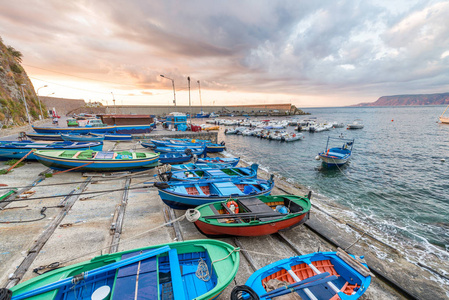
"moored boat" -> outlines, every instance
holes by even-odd
[[[257,177],[258,164],[254,164],[249,167],[243,167],[239,168],[235,167],[230,168],[210,169],[203,169],[182,171],[178,171],[170,172],[170,180],[187,181],[193,181],[201,179],[207,179],[205,180],[215,179],[238,178],[253,178]]]
[[[347,163],[351,156],[354,143],[354,139],[333,138],[329,137],[328,138],[326,146],[325,151],[318,154],[317,158],[322,160],[323,164],[327,166],[339,166],[343,165]],[[332,141],[344,142],[341,147],[335,147],[329,148],[329,143]]]
[[[234,288],[232,294],[239,294],[243,291],[249,291],[248,287],[262,300],[274,298],[286,294],[296,292],[303,300],[320,300],[339,299],[352,300],[357,299],[363,295],[371,283],[371,278],[372,274],[363,260],[363,257],[355,257],[340,249],[336,252],[317,252],[300,256],[296,256],[278,261],[264,267],[253,273],[248,279],[245,284],[245,290],[238,287]],[[242,298],[245,299],[255,299],[252,297]]]
[[[273,179],[268,180],[254,179],[220,179],[218,180],[201,180],[194,182],[175,181],[154,183],[154,186],[158,188],[160,196],[163,202],[172,208],[177,209],[186,209],[195,207],[207,203],[222,201],[230,197],[235,198],[242,199],[265,195],[269,195],[274,185]]]
[[[232,166],[236,166],[238,163],[240,159],[240,157],[227,158],[217,157],[206,157],[202,158],[198,158],[197,163],[218,163],[231,164]]]
[[[187,162],[191,160],[193,155],[192,154],[178,153],[162,153],[164,154],[160,154],[160,163],[165,164],[178,164]]]
[[[125,171],[151,168],[157,166],[159,161],[159,154],[155,153],[137,152],[122,151],[120,152],[110,152],[87,150],[83,151],[69,150],[62,150],[58,151],[50,150],[42,150],[33,152],[39,162],[51,168],[60,170],[69,169],[76,169],[76,171]]]
[[[71,133],[76,134],[81,134],[96,133],[100,134],[105,133],[128,134],[139,133],[149,133],[153,129],[153,125],[104,125],[96,127],[64,127],[42,126],[38,127],[33,125],[33,129],[38,133],[49,134],[67,134]]]
[[[204,155],[206,154],[206,150],[205,146],[200,146],[202,147],[195,147],[197,148],[189,147],[158,147],[154,148],[154,152],[163,153],[177,153],[194,154],[199,156],[200,155]]]
[[[307,221],[311,205],[310,198],[292,195],[277,195],[275,196],[260,196],[256,198],[244,199],[232,199],[202,205],[194,209],[199,212],[200,217],[195,222],[197,229],[208,237],[227,235],[238,236],[258,236],[272,234],[284,229],[302,224]]]
[[[52,134],[34,133],[26,133],[27,137],[28,137],[34,140],[38,140],[53,141],[63,141],[63,140],[60,134]]]
[[[207,240],[192,240],[158,245],[98,256],[88,261],[56,269],[31,279],[11,288],[13,300],[28,299],[47,299],[51,300],[74,299],[84,300],[97,299],[110,299],[114,300],[129,299],[164,299],[168,295],[173,299],[215,299],[229,285],[237,273],[240,258],[237,250],[232,246],[224,242],[211,239]],[[199,272],[204,276],[200,279]]]
[[[440,122],[444,124],[449,124],[449,117],[444,117],[445,112],[446,112],[449,107],[449,104],[439,118]]]
[[[38,143],[30,141],[0,141],[0,158],[11,159],[20,159],[28,154],[26,157],[27,160],[35,160],[37,159],[33,152],[29,154],[29,152],[34,149],[39,150],[79,150],[77,151],[88,150],[101,151],[103,147],[103,142],[91,142],[87,143],[75,142],[65,142],[43,143]]]
[[[347,125],[347,129],[360,129],[364,128],[364,125],[362,120],[361,119],[357,119],[352,123]]]
[[[117,141],[127,141],[132,140],[132,135],[130,134],[101,134],[91,133],[91,135],[96,136],[104,136],[104,140]]]
[[[174,171],[187,170],[194,170],[211,169],[215,169],[228,168],[235,167],[231,164],[221,163],[189,163],[187,164],[173,165],[171,169]]]

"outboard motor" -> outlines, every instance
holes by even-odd
[[[187,155],[192,155],[192,149],[188,148],[186,149],[185,149],[184,153]]]

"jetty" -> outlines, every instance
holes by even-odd
[[[156,188],[143,182],[156,181],[157,169],[133,173],[91,173],[69,172],[57,174],[52,170],[36,162],[28,162],[23,166],[15,169],[11,172],[0,177],[0,195],[12,191],[14,192],[0,200],[0,286],[8,288],[52,269],[88,260],[98,255],[164,243],[205,238],[184,216],[185,211],[172,209],[162,203]],[[376,276],[362,299],[448,299],[448,286],[441,283],[448,279],[445,274],[436,274],[431,266],[419,266],[406,260],[397,249],[366,233],[356,224],[345,222],[334,215],[331,206],[325,204],[320,196],[312,195],[311,217],[304,225],[268,236],[228,238],[219,239],[241,248],[241,264],[235,280],[218,299],[228,299],[234,284],[242,285],[256,269],[283,258],[319,251],[335,251],[339,248],[346,249],[349,253],[364,256],[371,270]],[[308,195],[309,191],[300,186],[293,185],[281,177],[276,177],[272,195],[283,194]],[[137,137],[129,142],[113,142],[105,141],[104,150],[141,150]],[[202,133],[190,133],[194,138],[203,139],[218,134],[206,132]],[[150,139],[161,133],[155,132],[140,137]],[[187,133],[165,131],[164,134],[176,136]],[[269,174],[262,171],[258,176],[268,180]]]

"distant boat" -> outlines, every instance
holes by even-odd
[[[62,139],[66,141],[79,142],[96,142],[103,141],[105,137],[103,136],[105,135],[77,135],[65,134],[61,134]]]
[[[294,292],[298,294],[303,299],[327,300],[332,299],[336,299],[355,300],[362,296],[368,288],[371,282],[371,278],[372,274],[363,260],[363,257],[355,257],[338,248],[338,252],[317,252],[300,256],[296,256],[277,261],[262,268],[253,273],[248,279],[245,284],[244,291],[248,291],[248,287],[252,289],[254,293],[258,295],[260,300],[273,299],[277,299],[278,296]],[[234,288],[233,293],[239,293],[244,290],[239,287]],[[272,286],[274,290],[268,288],[268,286]]]
[[[221,241],[209,239],[181,241],[102,255],[95,257],[91,260],[55,269],[14,286],[5,294],[3,290],[4,299],[11,299],[7,296],[11,290],[13,300],[30,299],[45,299],[50,300],[71,299],[75,300],[106,299],[116,300],[125,299],[189,299],[204,300],[217,298],[232,281],[238,270],[240,259],[239,253],[233,246]],[[198,275],[201,270],[203,277]]]
[[[200,218],[194,222],[198,230],[209,237],[226,235],[239,236],[259,236],[272,234],[285,229],[302,224],[308,220],[308,215],[311,207],[310,198],[293,195],[277,195],[275,196],[261,196],[256,198],[246,199],[230,199],[223,201],[203,205],[195,208],[200,214]]]
[[[321,159],[323,163],[327,166],[339,166],[344,165],[348,161],[351,156],[354,143],[354,139],[350,139],[336,138],[328,137],[326,146],[325,151],[318,154],[318,159]],[[333,141],[343,142],[343,145],[341,147],[337,147],[329,148],[329,143]]]
[[[352,123],[347,125],[347,129],[360,129],[364,128],[364,125],[362,120],[361,119],[357,119]]]
[[[64,151],[44,150],[34,151],[34,153],[38,161],[48,167],[59,170],[72,169],[76,168],[76,171],[96,171],[100,172],[109,171],[125,171],[152,168],[158,165],[159,159],[159,154],[153,153],[120,151],[122,152],[110,152],[86,150],[84,151],[68,150]]]
[[[174,181],[153,183],[159,190],[159,195],[164,203],[175,209],[184,209],[193,208],[202,204],[225,200],[231,197],[241,199],[251,198],[263,195],[269,195],[274,185],[273,179],[268,180],[254,179],[221,179],[217,180],[202,180],[195,182]]]
[[[41,150],[76,150],[80,151],[87,150],[101,151],[103,147],[103,142],[90,142],[86,143],[76,142],[69,142],[39,143],[34,142],[30,141],[0,141],[0,158],[9,159],[20,159],[29,153],[32,149]],[[27,160],[35,160],[37,159],[33,152],[26,157]]]
[[[449,107],[449,105],[448,105],[442,114],[439,118],[440,122],[445,124],[449,124],[449,117],[443,117],[443,116]]]

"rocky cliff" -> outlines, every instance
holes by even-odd
[[[34,88],[25,71],[21,65],[22,53],[10,46],[6,46],[0,36],[0,120],[1,126],[6,127],[14,125],[22,125],[28,122],[28,119],[24,99],[25,98],[29,114],[31,121],[38,119],[41,112],[38,99],[34,90]],[[46,108],[42,105],[42,112],[46,117]]]
[[[353,106],[408,106],[431,105],[449,105],[449,93],[439,93],[437,94],[427,94],[405,95],[383,96],[376,101],[371,103],[361,103]]]

